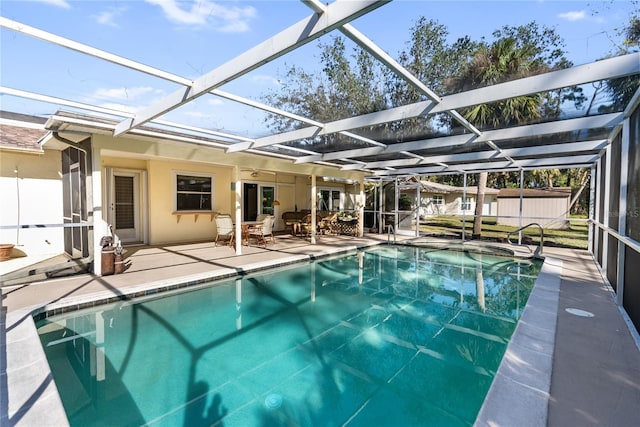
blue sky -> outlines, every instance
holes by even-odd
[[[211,70],[310,14],[310,10],[298,1],[126,0],[113,1],[99,0],[0,0],[0,16],[189,78],[194,78]],[[542,0],[498,1],[414,1],[398,0],[384,6],[353,22],[354,26],[395,57],[409,39],[409,30],[419,16],[435,19],[448,27],[452,40],[468,34],[472,39],[491,36],[492,31],[504,25],[520,25],[533,21],[556,29],[565,41],[569,57],[576,65],[597,60],[613,50],[620,41],[616,31],[627,23],[637,4],[629,1],[564,1]],[[137,111],[178,89],[177,85],[92,58],[3,28],[0,32],[0,85],[101,106]],[[226,100],[207,96],[173,112],[167,118],[209,128],[228,130],[254,136],[261,132],[262,115]],[[318,58],[317,41],[308,45],[221,88],[235,94],[259,100],[265,92],[278,89],[278,79],[291,64],[303,65],[312,69]],[[57,106],[1,95],[0,109],[40,115],[52,114]]]

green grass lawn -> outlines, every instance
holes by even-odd
[[[586,249],[588,240],[588,224],[584,221],[579,221],[575,218],[567,229],[544,229],[544,245],[553,246]],[[455,235],[460,236],[463,228],[463,222],[461,217],[435,217],[429,219],[425,222],[421,222],[420,231],[424,233],[440,235]],[[481,236],[482,240],[505,241],[508,233],[517,229],[517,227],[497,225],[495,217],[483,218]],[[523,231],[523,235],[524,243],[535,244],[539,244],[539,229],[536,227],[529,227]],[[465,231],[468,236],[472,235],[473,225],[473,218],[468,218],[465,222]],[[511,236],[511,241],[517,242],[517,235]]]

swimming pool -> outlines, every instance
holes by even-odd
[[[38,324],[40,336],[71,425],[210,425],[217,422],[224,425],[468,425],[473,424],[540,269],[541,262],[435,248],[387,245],[307,264],[270,270],[176,293],[155,296],[47,318]]]

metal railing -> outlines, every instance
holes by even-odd
[[[394,226],[390,224],[388,224],[386,225],[388,232],[387,231],[388,237],[388,243],[390,243],[391,234],[393,233],[394,243],[396,242],[396,236]]]
[[[521,232],[525,229],[532,226],[537,226],[540,231],[540,241],[539,246],[535,253],[538,255],[542,255],[543,251],[544,237],[544,232],[543,228],[540,224],[536,223],[530,223],[526,225],[508,233],[507,238],[508,243],[515,246],[516,244],[511,241],[511,235],[518,233],[521,237]],[[521,240],[519,237],[519,241],[517,245],[521,245]]]

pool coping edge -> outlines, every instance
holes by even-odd
[[[530,295],[522,315],[511,338],[488,393],[473,426],[523,426],[542,427],[547,426],[553,359],[555,348],[555,340],[560,287],[563,264],[559,259],[546,257],[544,263]]]

